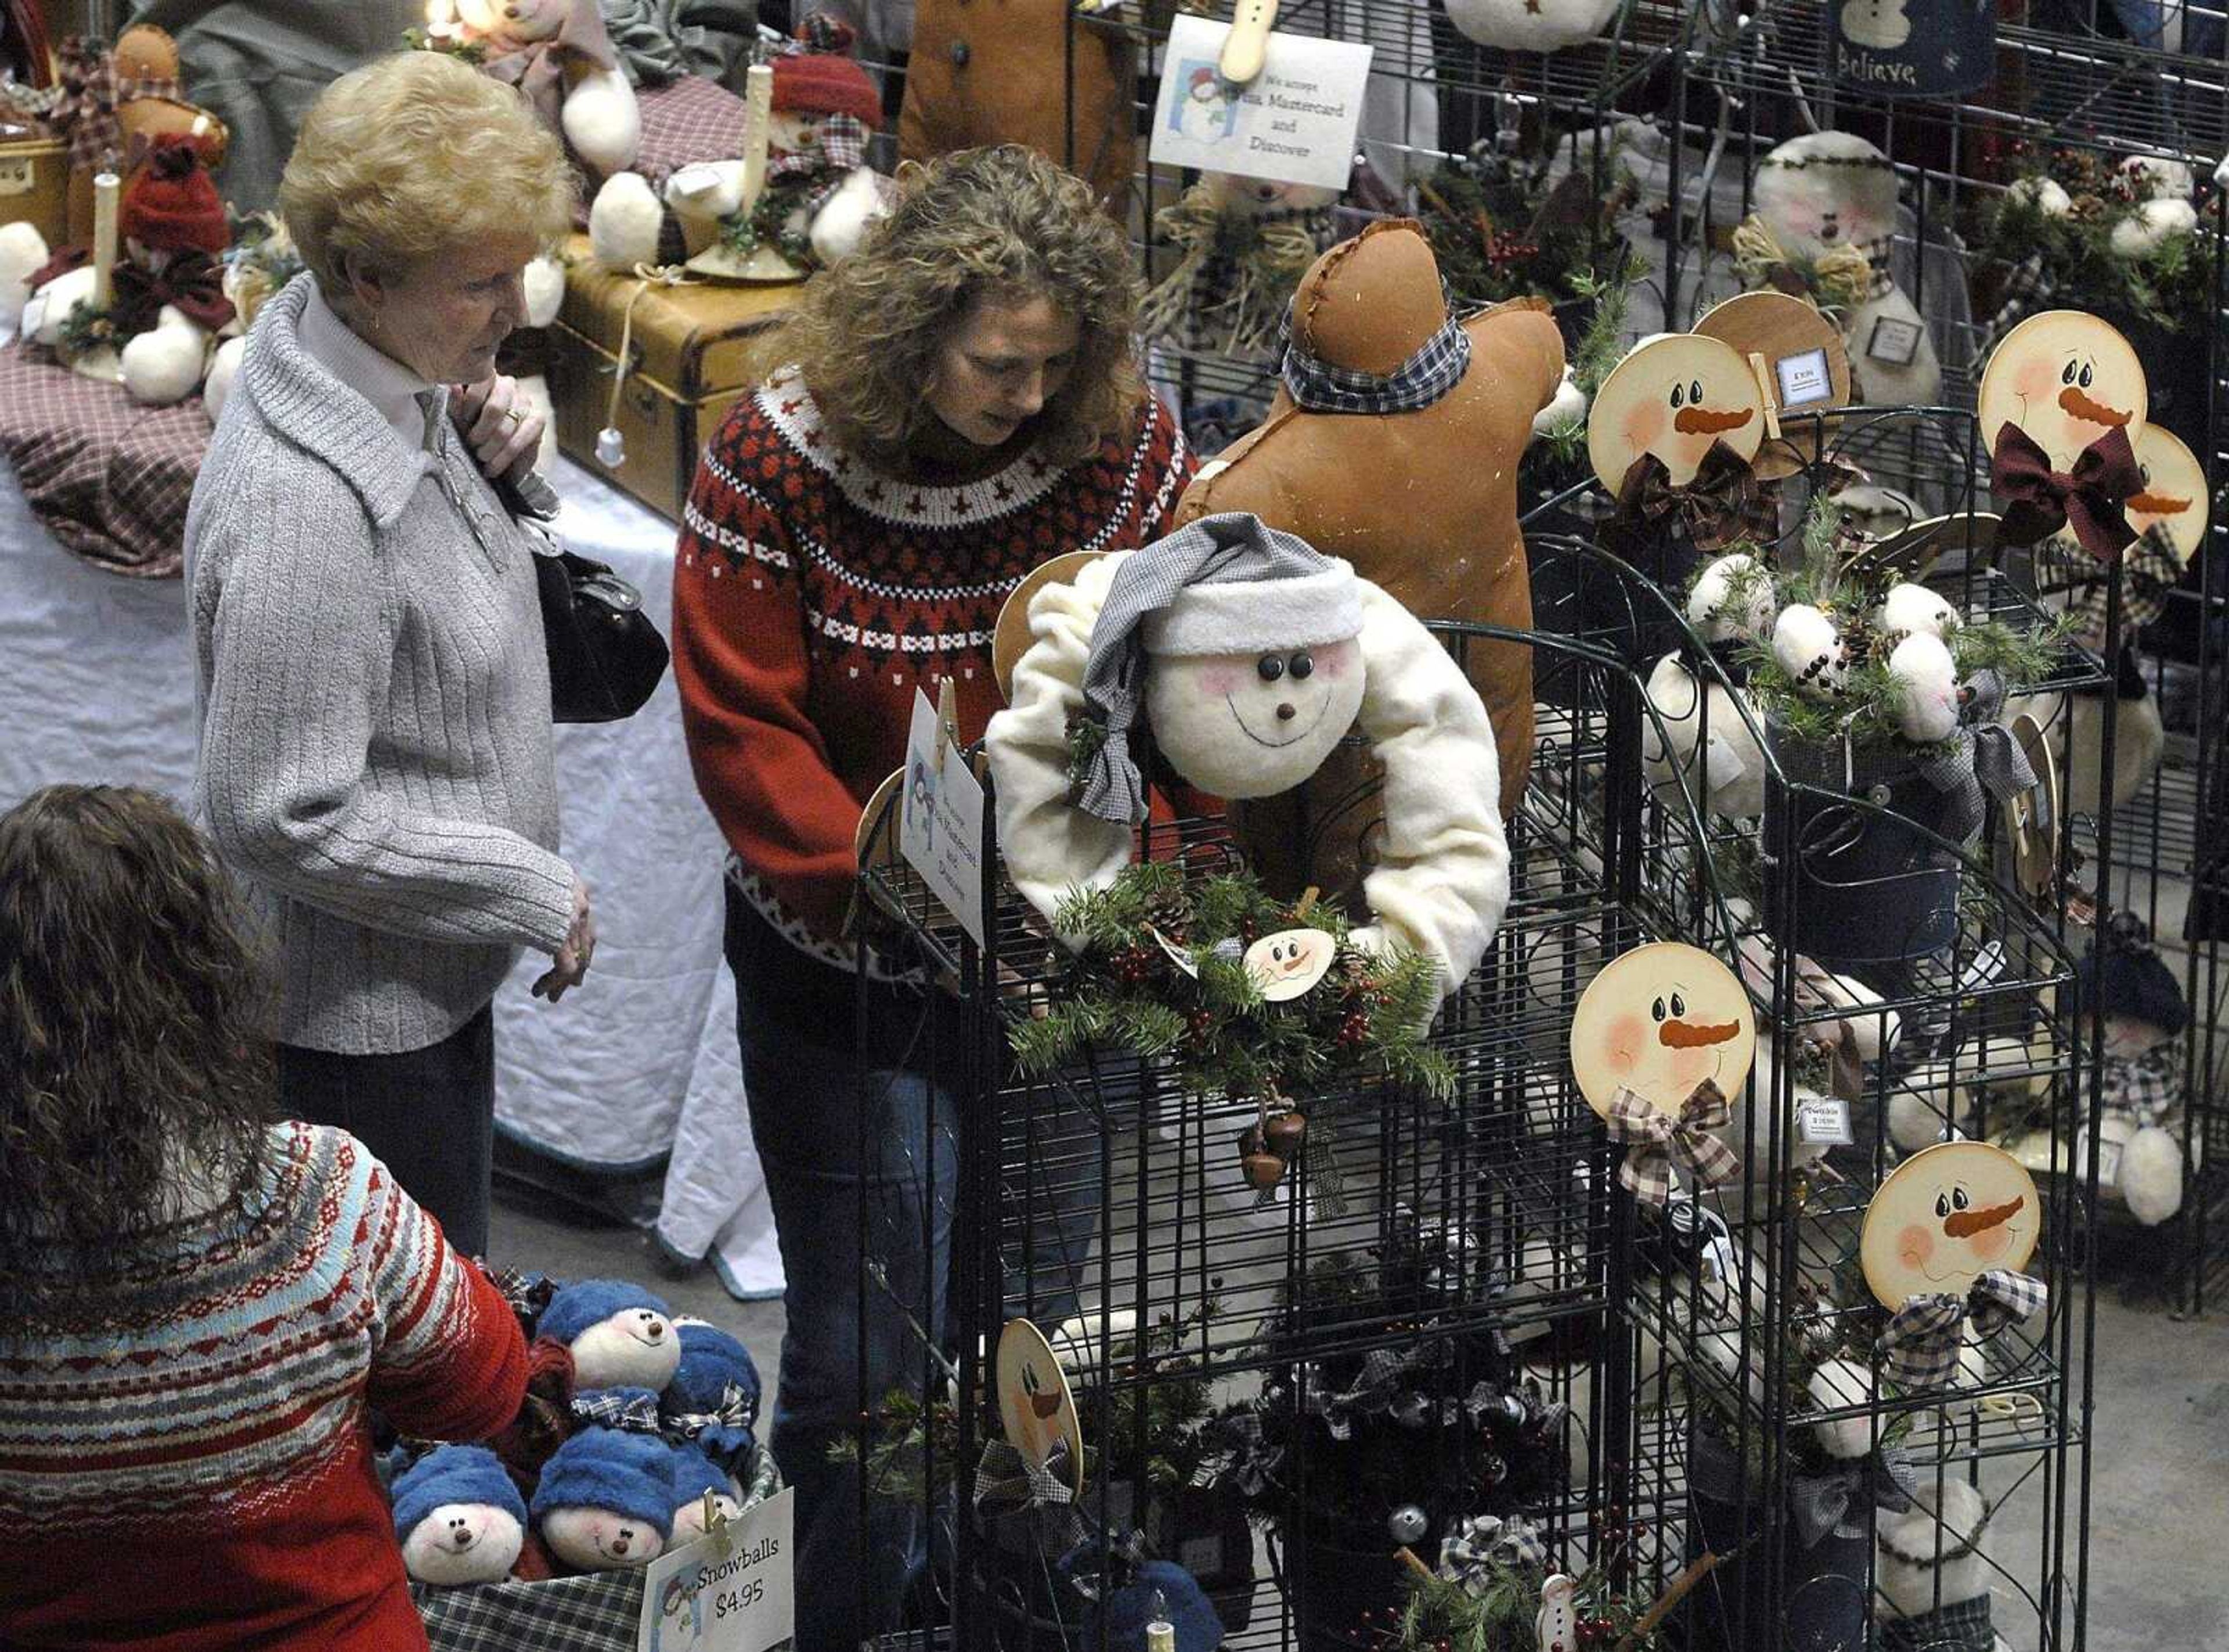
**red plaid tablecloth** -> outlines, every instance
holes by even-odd
[[[659,191],[671,171],[694,162],[739,157],[746,110],[742,100],[715,81],[691,74],[661,87],[636,89],[641,124],[641,143],[634,170]],[[576,225],[587,228],[587,209],[594,194],[593,184],[584,194],[576,209]]]
[[[16,343],[0,350],[0,446],[35,513],[65,547],[96,566],[135,578],[168,578],[180,574],[187,505],[212,431],[199,395],[167,408],[138,407],[121,387],[80,377],[55,362],[50,351]]]

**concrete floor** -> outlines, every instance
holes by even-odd
[[[2162,1308],[2131,1308],[2110,1287],[2097,1294],[2096,1450],[2091,1459],[2091,1536],[2088,1652],[2229,1652],[2229,1568],[2219,1564],[2222,1531],[2229,1525],[2229,1302],[2218,1303],[2204,1321],[2176,1322]],[[498,1193],[491,1239],[493,1259],[567,1277],[614,1276],[639,1280],[667,1298],[676,1310],[708,1319],[742,1338],[760,1365],[771,1405],[783,1320],[780,1302],[736,1302],[707,1269],[677,1277],[646,1235],[618,1224],[593,1227],[554,1217],[547,1201],[530,1203]],[[1995,1544],[2031,1554],[2037,1499],[2025,1488],[2007,1498],[1995,1523]],[[2014,1636],[2014,1652],[2033,1652],[2033,1619]]]

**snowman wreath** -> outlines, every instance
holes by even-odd
[[[1045,1018],[1015,1028],[1012,1039],[1025,1070],[1048,1070],[1108,1037],[1147,1057],[1170,1057],[1186,1090],[1262,1101],[1263,1119],[1242,1145],[1249,1181],[1266,1189],[1301,1139],[1282,1110],[1300,1094],[1360,1068],[1446,1095],[1453,1077],[1422,1036],[1443,1000],[1475,967],[1499,924],[1510,890],[1493,728],[1474,688],[1431,632],[1350,565],[1241,512],[1204,517],[1141,550],[1089,559],[1020,593],[1031,641],[1012,667],[1010,702],[986,730],[1003,857],[1017,890],[1053,928],[1077,976]],[[1243,874],[1192,882],[1166,861],[1132,867],[1135,827],[1147,818],[1147,739],[1184,782],[1224,799],[1275,796],[1308,780],[1353,728],[1384,771],[1382,840],[1362,892],[1372,921],[1349,929],[1344,915],[1312,899],[1281,904]]]

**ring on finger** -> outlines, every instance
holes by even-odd
[[[504,422],[514,427],[522,422],[524,416],[524,409],[514,407],[504,413],[502,416]]]

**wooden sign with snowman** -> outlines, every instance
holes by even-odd
[[[1978,91],[1995,77],[1995,0],[1838,0],[1834,6],[1834,74],[1841,85],[1885,96],[1933,98]]]

